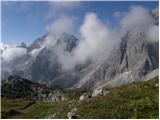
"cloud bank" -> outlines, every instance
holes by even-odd
[[[51,26],[47,26],[48,31],[48,35],[46,39],[46,43],[44,43],[44,45],[49,46],[51,45],[52,46],[56,43],[57,39],[59,39],[63,34],[67,32],[68,33],[70,34],[71,30],[72,32],[74,18],[70,17],[71,18],[67,17],[62,17],[57,20],[53,22]]]
[[[102,22],[95,13],[88,12],[90,13],[87,13],[84,19],[83,23],[80,27],[80,38],[77,43],[77,46],[71,51],[73,52],[66,51],[66,49],[67,43],[63,42],[60,44],[58,45],[54,43],[56,43],[58,38],[62,38],[62,36],[67,30],[67,32],[72,30],[71,29],[73,25],[73,19],[69,18],[62,18],[53,23],[49,29],[49,34],[47,38],[46,39],[47,42],[45,44],[46,46],[50,46],[48,48],[53,50],[53,46],[54,48],[54,53],[56,53],[58,60],[62,65],[63,70],[68,70],[73,69],[76,65],[80,64],[84,64],[87,60],[92,60],[92,62],[98,62],[96,61],[101,60],[104,58],[108,57],[109,53],[120,40],[119,41],[119,36],[115,35],[114,31],[111,31],[107,26],[107,25]]]
[[[76,44],[72,51],[66,51],[66,48],[67,44],[65,41],[61,41],[61,44],[56,44],[58,39],[61,38],[65,39],[64,33],[72,33],[73,29],[73,27],[76,21],[73,17],[61,17],[52,23],[52,25],[47,27],[48,29],[48,35],[47,37],[39,49],[38,49],[31,51],[31,55],[35,56],[45,47],[51,50],[56,54],[58,61],[62,66],[63,71],[64,70],[73,70],[76,65],[83,64],[88,60],[90,60],[94,63],[98,62],[108,57],[113,49],[118,45],[121,40],[121,36],[122,38],[129,30],[135,38],[138,32],[142,32],[146,33],[147,40],[153,42],[158,41],[159,39],[159,26],[155,25],[155,21],[149,10],[146,9],[140,6],[131,6],[129,11],[124,13],[117,12],[117,13],[116,17],[120,17],[120,26],[115,30],[110,29],[103,21],[101,21],[95,13],[89,12],[86,14],[82,24],[79,29],[80,35],[79,39]],[[2,58],[6,61],[10,61],[17,58],[17,57],[22,56],[26,53],[26,49],[22,48],[7,48],[2,54]],[[51,62],[53,61],[51,57]],[[65,5],[65,7],[67,6],[69,5]]]
[[[130,11],[126,13],[119,13],[119,16],[121,16],[120,25],[121,23],[121,31],[123,34],[121,35],[124,35],[127,31],[128,33],[128,31],[132,33],[132,35],[136,37],[136,35],[138,32],[142,32],[145,33],[148,41],[159,41],[159,26],[154,23],[156,22],[155,19],[154,20],[153,15],[151,15],[151,11],[150,11],[147,9],[143,7],[139,6],[131,6],[130,9]]]
[[[119,40],[118,36],[116,36],[114,35],[114,31],[112,31],[99,19],[95,13],[87,13],[85,17],[84,21],[81,27],[80,28],[80,38],[79,43],[76,49],[75,50],[75,54],[74,52],[75,57],[80,62],[87,61],[85,60],[90,59],[95,62],[96,61],[100,59],[108,56],[110,52],[117,43],[118,45]]]
[[[158,42],[159,40],[159,26],[158,25],[154,25],[152,26],[148,29],[146,34],[150,42],[151,41]]]
[[[152,16],[150,15],[149,10],[146,9],[140,6],[131,6],[130,9],[130,11],[123,16],[120,23],[121,23],[122,29],[127,31],[128,30],[138,30],[134,28],[138,27],[138,29],[143,31],[147,28],[145,27],[149,27],[149,25],[154,24],[154,20]]]
[[[11,62],[20,57],[26,54],[27,52],[26,48],[22,48],[14,46],[5,45],[1,45],[1,50],[3,50],[3,52],[1,54],[2,60],[4,60],[6,62]]]
[[[157,41],[159,40],[158,36],[159,32],[159,26],[155,24],[155,20],[148,9],[145,8],[140,6],[131,6],[129,12],[125,13],[119,13],[120,17],[121,15],[120,22],[120,30],[118,27],[116,31],[110,30],[108,26],[102,22],[95,13],[91,13],[91,12],[87,13],[84,19],[83,23],[80,27],[80,38],[76,47],[71,54],[65,51],[63,51],[64,49],[58,50],[61,51],[60,55],[59,60],[61,63],[63,68],[67,70],[69,69],[73,69],[75,65],[84,63],[88,60],[92,60],[92,62],[96,62],[100,60],[103,60],[103,58],[107,58],[110,54],[110,53],[116,45],[118,45],[121,40],[121,37],[125,35],[128,31],[131,32],[134,37],[136,37],[138,32],[142,32],[146,34],[146,40],[151,41]],[[120,34],[116,32],[119,30]]]

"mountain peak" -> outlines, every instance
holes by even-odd
[[[27,84],[27,85],[31,84],[35,84],[35,83],[21,77],[17,75],[13,75],[9,76],[7,80],[3,80],[2,83],[5,84],[9,84],[13,86],[16,85],[17,86],[21,84],[22,85],[23,84]],[[37,85],[39,84],[37,83],[36,83]]]

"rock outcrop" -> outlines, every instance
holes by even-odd
[[[53,87],[48,87],[44,85],[37,83],[32,82],[26,79],[22,78],[18,76],[10,76],[7,80],[3,80],[1,86],[1,97],[4,98],[9,98],[13,99],[20,98],[32,100],[37,101],[64,101],[65,99],[64,95],[57,89]]]

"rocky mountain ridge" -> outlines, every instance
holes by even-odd
[[[1,96],[2,98],[15,99],[21,98],[26,99],[37,101],[64,101],[65,99],[65,98],[60,90],[59,90],[55,87],[48,87],[48,86],[33,82],[26,79],[20,77],[16,75],[12,75],[14,76],[10,76],[7,80],[3,80],[1,84]]]
[[[9,63],[2,60],[2,79],[6,78],[10,75],[15,74],[19,75],[23,77],[39,83],[58,85],[66,89],[71,88],[88,88],[90,89],[103,87],[104,85],[113,87],[116,86],[133,82],[134,81],[151,79],[155,76],[158,76],[159,62],[159,41],[153,41],[148,38],[146,33],[142,30],[128,30],[121,38],[120,42],[110,53],[109,57],[95,63],[91,60],[79,65],[75,66],[75,68],[71,70],[65,71],[62,69],[62,65],[59,61],[58,57],[59,47],[61,45],[66,52],[71,53],[77,45],[78,39],[72,35],[67,34],[63,34],[61,37],[56,40],[51,44],[47,44],[48,46],[44,46],[44,43],[48,42],[47,40],[48,34],[41,37],[34,41],[30,46],[26,47],[26,44],[21,44],[20,46],[27,49],[27,53],[24,55]],[[158,21],[159,17],[157,8],[152,10],[150,14],[152,15],[156,25],[160,25]],[[51,46],[49,50],[47,47]],[[136,28],[137,26],[133,27]]]
[[[120,82],[124,84],[132,82],[138,80],[150,79],[151,78],[146,78],[145,76],[154,70],[158,71],[159,65],[158,56],[159,52],[159,47],[158,42],[150,42],[146,41],[145,34],[143,33],[137,33],[136,37],[133,40],[129,33],[127,38],[126,36],[124,41],[123,39],[120,45],[120,46],[115,49],[114,50],[108,59],[99,64],[97,68],[93,70],[87,75],[83,78],[82,79],[86,82],[81,84],[77,83],[78,87],[84,87],[93,86],[96,80],[98,83],[96,86],[100,85],[100,82],[108,84],[114,83],[110,86],[115,86],[120,85]],[[156,72],[155,76],[157,76],[159,72]],[[114,81],[120,81],[115,83]]]

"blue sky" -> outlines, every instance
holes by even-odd
[[[118,20],[112,15],[116,12],[124,12],[128,11],[130,6],[135,5],[140,5],[146,7],[144,8],[152,9],[158,6],[158,1],[150,2],[145,1],[137,2],[139,1],[131,2],[111,2],[107,1],[99,2],[66,2],[68,3],[62,2],[42,2],[38,1],[40,2],[2,2],[2,9],[1,7],[2,13],[2,41],[7,44],[17,44],[23,42],[30,44],[37,38],[42,36],[47,33],[47,26],[51,25],[54,21],[63,16],[71,17],[75,18],[73,34],[77,37],[79,36],[79,28],[82,23],[87,12],[92,12],[96,13],[101,20],[105,23],[108,24],[109,22],[110,27],[113,28],[118,25]]]

